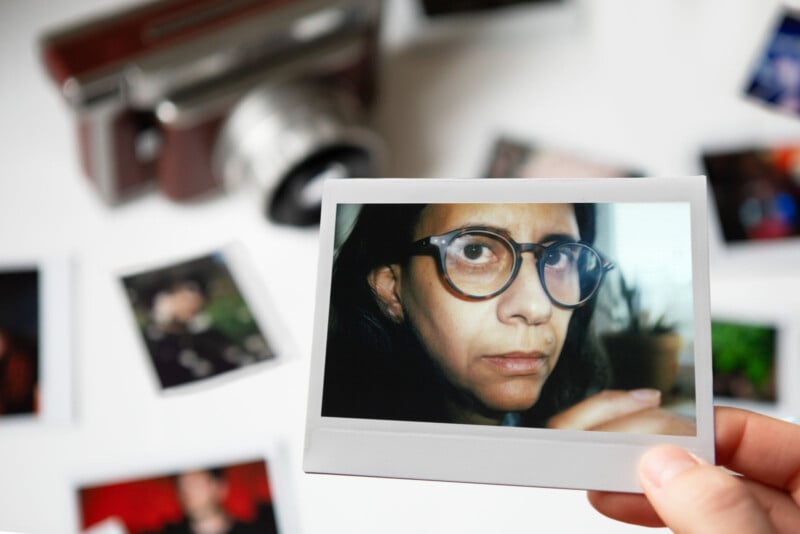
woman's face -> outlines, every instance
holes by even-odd
[[[542,387],[558,361],[572,311],[553,304],[543,290],[533,253],[524,253],[519,275],[504,292],[483,302],[466,300],[453,294],[440,279],[434,256],[413,256],[405,269],[397,268],[396,293],[402,307],[402,319],[409,322],[434,362],[448,380],[462,394],[452,407],[463,422],[490,422],[482,419],[488,411],[496,413],[529,409],[537,401]],[[486,226],[504,232],[519,243],[547,243],[559,239],[580,237],[573,207],[568,204],[467,204],[439,205],[424,207],[415,228],[414,240],[468,226]]]

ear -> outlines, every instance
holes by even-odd
[[[401,323],[404,319],[403,310],[399,296],[400,292],[400,267],[396,264],[378,266],[368,273],[367,280],[383,312],[396,323]]]

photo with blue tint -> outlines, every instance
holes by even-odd
[[[759,59],[748,82],[746,93],[771,107],[795,114],[800,113],[800,12],[787,10],[782,13],[776,26],[767,43],[766,48]]]

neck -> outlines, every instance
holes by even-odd
[[[211,512],[189,520],[192,530],[195,534],[224,534],[231,528],[231,521],[222,510],[215,510]]]
[[[504,413],[480,410],[472,403],[467,403],[459,402],[453,398],[446,401],[446,410],[450,421],[454,423],[465,424],[491,425],[498,426],[502,423]]]

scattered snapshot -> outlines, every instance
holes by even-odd
[[[169,388],[213,377],[271,359],[276,355],[232,275],[224,253],[216,253],[180,263],[122,277],[131,306],[161,387]]]
[[[210,532],[233,534],[275,534],[279,533],[273,502],[275,498],[269,481],[266,462],[262,460],[187,470],[155,476],[81,487],[78,491],[81,526],[85,533],[130,534],[198,534]]]

